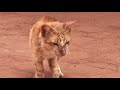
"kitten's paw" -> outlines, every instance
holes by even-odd
[[[54,74],[53,73],[53,78],[63,78],[64,75],[61,71],[60,73]]]
[[[64,74],[62,72],[59,74],[59,78],[63,78]]]
[[[44,78],[44,74],[35,74],[35,78]]]

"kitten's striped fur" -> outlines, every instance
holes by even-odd
[[[44,72],[43,61],[46,60],[48,61],[50,69],[51,69],[52,73],[52,77],[54,78],[58,78],[63,76],[63,72],[62,74],[59,64],[58,66],[58,61],[60,57],[65,55],[70,41],[71,27],[69,26],[75,22],[76,21],[72,21],[64,23],[58,21],[54,18],[48,17],[50,16],[44,16],[46,17],[42,17],[38,22],[36,22],[30,31],[29,42],[30,46],[32,50],[32,53],[35,66],[36,67],[35,72],[35,76],[36,78],[40,78],[44,77]]]

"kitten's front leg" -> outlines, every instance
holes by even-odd
[[[52,77],[55,78],[59,78],[63,77],[63,73],[61,72],[60,65],[59,67],[57,60],[58,62],[57,58],[52,59],[48,60],[49,66],[52,72]]]
[[[35,64],[36,69],[35,70],[35,78],[44,78],[44,73],[43,60],[38,60],[34,62]]]

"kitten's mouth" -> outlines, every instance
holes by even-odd
[[[63,57],[66,53],[66,50],[65,49],[61,49],[60,52],[60,53]]]
[[[58,47],[58,50],[61,56],[64,56],[66,53],[66,45],[62,46],[57,45],[59,44],[53,44]]]

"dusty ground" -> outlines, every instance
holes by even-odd
[[[29,30],[36,21],[42,16],[47,15],[55,17],[59,20],[64,21],[74,20],[78,20],[78,22],[73,26],[72,37],[72,41],[70,47],[70,52],[58,62],[60,63],[63,73],[65,74],[64,78],[115,78],[120,77],[120,13],[118,12],[114,13],[91,12],[92,13],[84,12],[77,13],[67,12],[61,12],[57,13],[47,12],[38,12],[34,13],[30,12],[30,13],[26,12],[22,13],[23,12],[1,12],[0,15],[0,68],[0,77],[3,78],[32,78],[34,75],[34,65],[33,67],[31,52],[28,43]],[[47,62],[45,62],[46,70],[46,77],[49,78],[51,73],[48,67]]]

